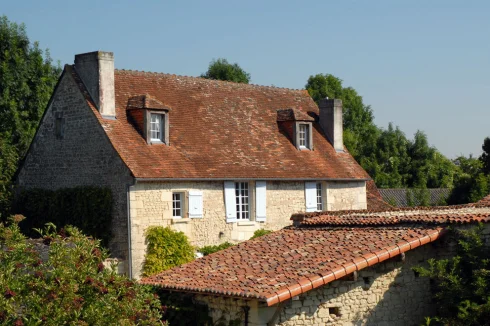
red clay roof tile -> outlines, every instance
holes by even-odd
[[[277,126],[277,109],[292,108],[294,115],[301,119],[312,119],[319,114],[318,108],[306,91],[243,84],[165,74],[115,70],[116,119],[112,120],[101,117],[79,77],[71,66],[64,66],[73,76],[117,152],[136,178],[147,179],[222,179],[226,178],[269,179],[344,179],[369,180],[368,176],[347,151],[343,153],[336,152],[324,135],[318,123],[313,123],[313,137],[314,151],[298,151],[289,138]],[[170,146],[148,144],[128,118],[126,110],[129,98],[135,100],[143,94],[147,94],[140,106],[162,105],[172,109],[169,114]]]

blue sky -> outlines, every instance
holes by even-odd
[[[490,137],[490,44],[490,2],[486,1],[336,1],[179,1],[24,1],[1,3],[0,14],[16,22],[25,22],[29,39],[39,41],[42,48],[49,48],[53,59],[72,64],[74,54],[97,50],[114,51],[116,68],[152,71],[194,76],[205,72],[211,59],[221,57],[237,63],[252,75],[252,83],[292,88],[303,88],[309,76],[318,73],[330,73],[344,80],[344,85],[354,87],[373,108],[376,125],[386,128],[390,121],[399,126],[411,139],[418,128],[428,134],[429,142],[450,158],[463,154],[480,155],[484,137]]]

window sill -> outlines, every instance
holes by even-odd
[[[237,221],[237,225],[240,226],[252,226],[256,225],[255,221],[251,221],[247,220],[243,221],[244,220],[240,221]]]
[[[172,224],[185,224],[190,223],[191,219],[189,218],[172,218]]]

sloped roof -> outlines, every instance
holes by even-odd
[[[448,224],[456,223],[465,224],[490,221],[490,207],[481,205],[434,210],[422,215],[419,210],[391,211],[379,212],[375,215],[366,211],[341,214],[335,216],[336,212],[330,212],[315,216],[308,216],[296,221],[297,226],[289,227],[196,260],[190,263],[141,280],[145,284],[151,284],[177,291],[258,299],[270,306],[343,277],[351,273],[373,265],[438,239],[443,233]]]
[[[379,190],[376,186],[374,180],[370,180],[366,182],[366,189],[367,209],[370,210],[385,210],[394,208],[394,207],[385,202],[381,196]]]
[[[393,202],[397,207],[404,207],[409,206],[407,195],[408,190],[412,191],[413,194],[420,189],[400,188],[386,188],[384,189],[378,189],[383,199],[389,203]],[[429,189],[425,189],[428,193],[429,198],[428,199],[431,206],[440,204],[442,201],[446,201],[450,194],[450,188],[431,188]],[[413,199],[415,207],[421,205],[420,199],[415,197],[414,195]]]
[[[314,151],[298,151],[285,131],[279,128],[277,120],[277,109],[294,108],[301,117],[318,116],[318,107],[305,91],[243,84],[165,74],[119,70],[115,71],[116,120],[104,119],[99,114],[79,77],[71,66],[65,66],[72,74],[104,129],[115,149],[136,178],[147,179],[212,179],[243,178],[258,179],[351,179],[366,180],[370,178],[346,150],[345,154],[336,152],[321,131],[318,123],[314,123],[313,137]],[[127,114],[128,100],[146,94],[155,103],[161,103],[169,107],[170,146],[148,144],[128,120]]]

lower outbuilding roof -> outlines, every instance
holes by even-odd
[[[295,225],[238,245],[153,276],[142,279],[141,283],[157,285],[170,290],[215,295],[257,299],[264,302],[269,306],[276,304],[345,276],[436,240],[443,234],[447,226],[454,223],[465,224],[490,221],[490,207],[483,204],[452,206],[422,210],[418,208],[407,210],[332,212],[294,215]]]

